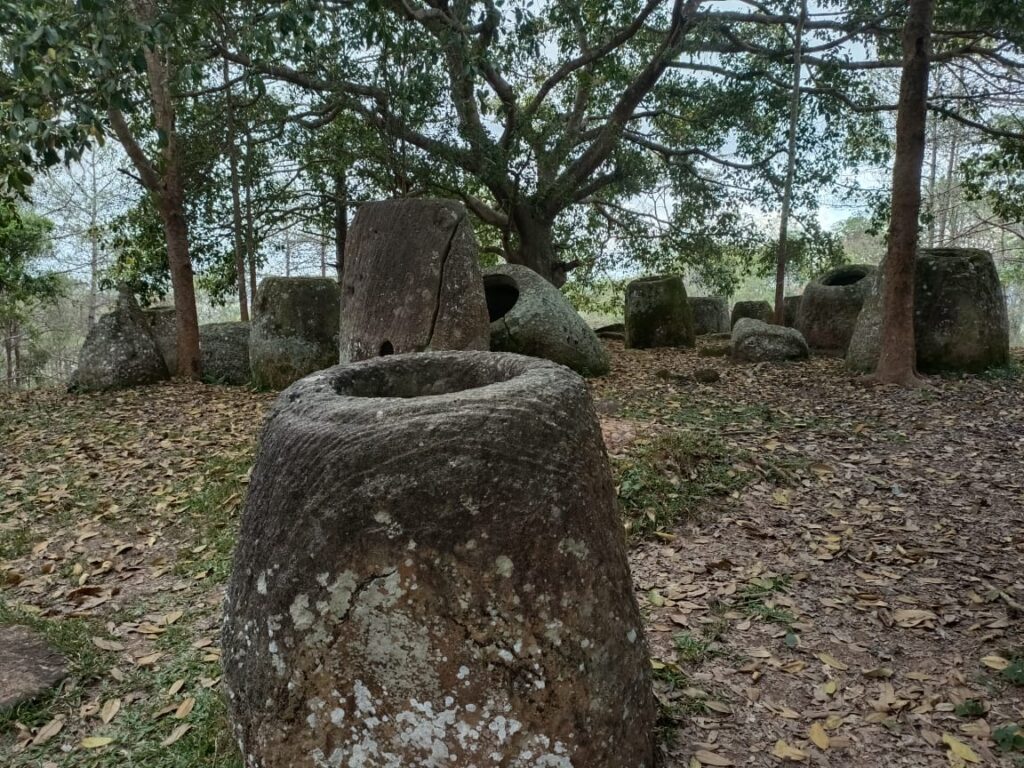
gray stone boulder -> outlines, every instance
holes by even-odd
[[[851,338],[873,276],[877,270],[875,266],[859,264],[838,267],[811,280],[805,288],[796,321],[795,327],[802,333],[810,348],[824,351],[845,353]]]
[[[79,391],[95,391],[124,388],[150,384],[169,379],[170,373],[145,317],[133,295],[127,291],[121,291],[112,311],[100,318],[89,331],[79,355],[79,365],[71,386]]]
[[[982,249],[921,249],[916,260],[914,301],[915,313],[914,324],[918,371],[926,373],[949,371],[979,372],[991,367],[1005,365],[1009,359],[1009,326],[1005,296],[991,254]],[[873,372],[878,362],[882,318],[881,295],[883,266],[871,282],[848,349],[846,360],[849,369],[861,372]]]
[[[199,329],[203,377],[210,382],[229,385],[244,385],[249,383],[252,377],[249,352],[250,322],[225,322],[201,325]]]
[[[316,373],[282,392],[268,417],[252,473],[227,594],[221,647],[230,721],[249,768],[300,766],[456,766],[652,768],[656,714],[646,646],[627,561],[624,537],[600,429],[585,382],[570,370],[545,360],[498,352],[438,352],[380,357]]]
[[[695,335],[699,336],[709,334],[729,332],[730,328],[730,320],[729,303],[726,298],[718,297],[689,297],[688,301],[691,309]]]
[[[802,335],[795,329],[770,324],[751,318],[740,318],[733,329],[731,344],[731,358],[738,362],[778,362],[792,360],[806,359],[809,355],[808,345]]]
[[[483,284],[490,324],[490,347],[492,351],[517,353],[546,359],[562,364],[585,376],[603,375],[609,371],[609,355],[595,333],[572,306],[558,288],[527,267],[521,265],[503,264],[484,270]]]
[[[338,331],[340,320],[340,287],[334,279],[315,277],[267,277],[260,283],[253,306],[254,314],[249,337],[249,356],[253,383],[259,388],[280,389],[314,371],[329,367],[338,361]]]
[[[24,702],[33,700],[47,693],[68,675],[68,660],[50,645],[40,634],[26,627],[16,626],[0,627],[0,714]]]
[[[625,295],[625,316],[626,346],[630,348],[685,347],[695,347],[694,320],[681,275],[663,275],[636,279],[627,284]]]
[[[755,319],[765,323],[771,323],[773,318],[773,309],[769,302],[763,301],[741,301],[734,304],[731,315],[730,326],[734,329],[739,320],[745,318]]]
[[[625,327],[624,323],[617,322],[601,326],[594,329],[595,334],[600,338],[622,341],[625,341]]]
[[[177,373],[177,342],[176,309],[171,306],[155,306],[143,308],[141,312],[163,358],[166,366],[172,376]]]
[[[339,342],[341,362],[352,362],[382,355],[448,349],[488,349],[490,330],[478,259],[478,247],[470,217],[461,202],[435,199],[399,199],[361,204],[349,230],[342,283],[343,301]]]

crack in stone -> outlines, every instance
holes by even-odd
[[[435,306],[426,343],[423,349],[425,350],[430,348],[432,343],[441,309],[445,276],[445,272],[449,258],[451,254],[452,246],[460,227],[465,219],[464,215],[457,218],[450,236],[442,259],[437,293],[436,294]]]

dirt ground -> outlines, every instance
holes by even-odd
[[[990,375],[930,380],[934,389],[917,391],[865,387],[830,358],[789,365],[739,366],[689,350],[626,351],[612,341],[613,371],[591,385],[630,522],[631,559],[638,600],[646,617],[662,720],[659,734],[669,766],[895,766],[1024,766],[1024,601],[1024,379],[1019,366]],[[0,409],[0,624],[29,623],[71,657],[72,675],[54,695],[0,716],[0,764],[13,766],[239,766],[220,702],[217,635],[223,591],[258,425],[273,395],[176,382],[132,392],[87,396],[44,393],[17,395]],[[715,369],[718,382],[696,383],[696,369]]]

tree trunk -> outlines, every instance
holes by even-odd
[[[914,284],[921,199],[921,184],[926,138],[926,109],[934,0],[910,0],[903,36],[903,69],[898,106],[891,214],[886,261],[883,274],[881,339],[880,356],[874,379],[881,383],[894,383],[906,386],[921,386],[916,374],[916,352],[914,330]]]
[[[12,331],[9,325],[5,334],[4,342],[6,366],[6,386],[8,391],[13,391],[14,372],[13,363],[13,346]]]
[[[777,253],[774,317],[775,324],[785,326],[785,283],[788,255],[788,227],[791,209],[796,162],[797,138],[800,110],[800,97],[803,27],[806,14],[806,0],[804,0],[794,33],[794,54],[787,147],[787,170],[784,184]]]
[[[17,390],[22,387],[21,374],[21,352],[20,348],[21,334],[20,326],[16,323],[14,326],[13,341],[14,367],[14,389]]]
[[[335,235],[336,269],[339,283],[341,282],[344,268],[346,244],[348,231],[347,179],[345,170],[341,170],[335,177],[334,206],[334,225]]]
[[[182,195],[178,192],[167,194],[161,202],[160,208],[165,234],[176,317],[178,375],[187,378],[199,378],[201,374],[201,360],[199,350],[199,333],[193,270],[190,256],[187,224]]]
[[[234,114],[234,104],[230,81],[229,61],[225,58],[223,62],[223,79],[225,87],[225,115],[232,204],[232,220],[234,259],[240,315],[242,321],[249,321],[248,298],[246,284],[246,260],[243,245],[242,218],[237,149],[237,135]]]
[[[567,266],[558,260],[554,246],[553,223],[542,218],[527,204],[514,206],[512,214],[512,224],[518,240],[518,247],[506,255],[511,263],[521,264],[528,267],[558,287],[564,285],[567,275]]]

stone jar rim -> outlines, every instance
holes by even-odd
[[[329,413],[377,412],[384,406],[389,411],[442,411],[460,404],[491,401],[495,408],[506,408],[515,404],[536,402],[541,393],[555,394],[567,388],[585,388],[582,379],[566,367],[541,359],[518,354],[475,351],[440,351],[391,355],[338,366],[315,373],[293,384],[281,394],[280,401],[292,412],[298,404]]]

